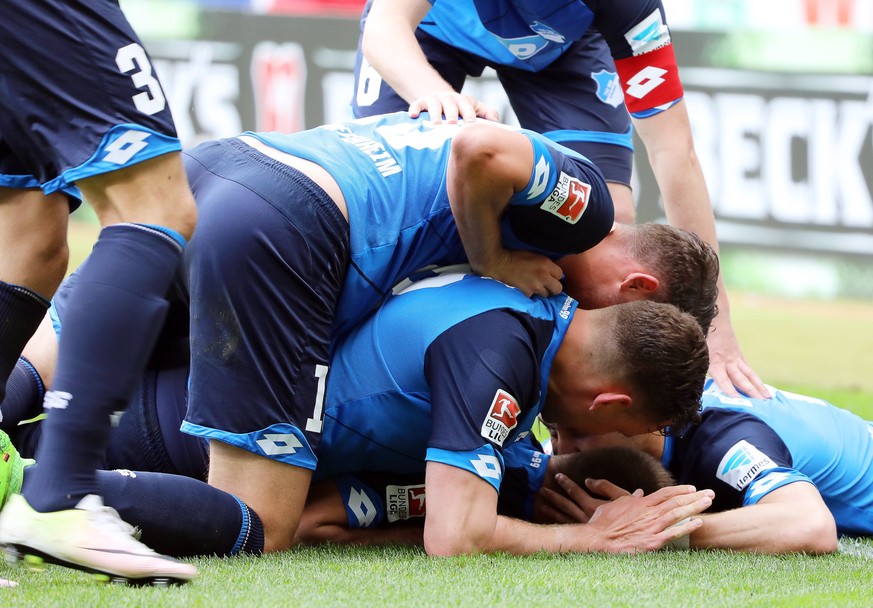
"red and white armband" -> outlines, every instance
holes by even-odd
[[[652,51],[622,59],[614,60],[622,86],[626,107],[631,114],[648,111],[675,102],[684,95],[672,44],[668,44]]]

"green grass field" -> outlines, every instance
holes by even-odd
[[[523,558],[503,555],[429,559],[420,550],[399,548],[303,548],[261,558],[203,559],[195,561],[202,575],[191,584],[178,588],[160,589],[101,585],[80,573],[53,567],[39,572],[0,563],[0,577],[18,581],[17,589],[0,589],[0,606],[387,606],[491,606],[502,604],[537,606],[727,606],[873,606],[873,540],[843,540],[840,553],[823,557],[794,556],[774,557],[714,552],[667,552],[637,556],[617,555],[536,556]],[[732,317],[747,359],[770,385],[822,397],[873,420],[873,378],[869,348],[873,343],[873,302],[792,301],[732,292]],[[74,243],[73,259],[80,259],[88,244]]]

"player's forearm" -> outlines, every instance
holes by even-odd
[[[452,92],[452,88],[429,63],[413,33],[429,7],[427,0],[377,0],[373,5],[364,28],[362,40],[362,52],[369,63],[398,94],[410,103],[428,94],[441,91]]]
[[[816,554],[834,552],[837,547],[836,528],[829,514],[813,509],[812,513],[801,504],[758,504],[719,513],[701,515],[704,524],[690,536],[690,547],[697,549],[729,549],[739,551],[775,554],[802,552]]]

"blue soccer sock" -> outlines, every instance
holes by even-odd
[[[202,555],[230,556],[240,553],[261,554],[264,546],[264,530],[260,519],[256,513],[235,496],[195,479],[178,475],[118,470],[97,472],[99,492],[104,498],[105,504],[117,510],[123,520],[141,530],[141,541],[159,553],[179,557]]]
[[[111,426],[111,414],[125,409],[150,355],[163,323],[167,308],[166,293],[179,265],[184,239],[165,229],[133,224],[117,224],[103,229],[90,257],[79,271],[79,281],[68,303],[61,333],[58,364],[52,387],[44,399],[48,415],[37,456],[40,467],[31,475],[23,493],[33,508],[44,512],[73,508],[84,495],[98,492],[95,472],[100,466]]]
[[[35,332],[47,311],[49,303],[46,299],[29,289],[0,281],[0,401],[4,400],[7,381],[24,347]]]
[[[25,357],[20,357],[6,384],[5,396],[0,403],[0,428],[12,438],[19,422],[36,417],[42,412],[43,399],[45,391],[42,379],[31,363]]]

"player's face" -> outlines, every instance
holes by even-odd
[[[555,425],[550,428],[553,454],[567,454],[584,451],[593,448],[621,446],[619,447],[634,446],[634,440],[618,432],[598,434],[590,434],[578,433],[566,427]]]
[[[587,309],[601,308],[622,302],[620,284],[624,277],[620,266],[615,258],[620,253],[614,229],[603,241],[591,249],[582,253],[565,256],[557,261],[564,274],[563,285],[564,291],[579,302],[582,308]]]

